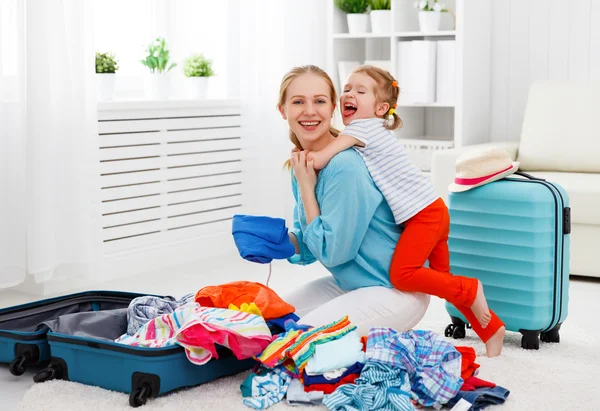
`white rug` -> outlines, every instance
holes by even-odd
[[[567,321],[561,333],[561,344],[541,344],[539,351],[527,351],[520,348],[520,334],[508,332],[502,356],[492,359],[481,356],[476,361],[481,365],[479,377],[511,390],[506,404],[488,409],[505,411],[540,410],[549,411],[598,409],[600,397],[598,386],[600,382],[600,351],[594,337]],[[128,395],[64,381],[52,381],[32,386],[24,396],[18,410],[73,411],[93,411],[132,410],[128,404]],[[207,384],[150,400],[141,410],[220,410],[251,410],[242,404],[239,386],[247,374],[243,373]],[[442,332],[447,323],[441,304],[432,300],[432,307],[418,328]],[[458,345],[474,346],[479,355],[484,349],[482,343],[478,341],[472,331],[468,330],[466,340],[453,340]],[[327,409],[323,406],[291,407],[281,403],[268,409],[276,411],[285,409],[304,410]],[[430,315],[433,309],[436,314]]]

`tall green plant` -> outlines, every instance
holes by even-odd
[[[369,1],[371,8],[371,10],[390,10],[391,8],[391,0],[371,0]]]
[[[169,71],[177,65],[173,63],[167,67],[170,60],[169,50],[167,48],[165,38],[158,37],[156,40],[149,44],[146,50],[148,54],[144,60],[139,60],[142,64],[149,68],[152,73],[161,73]]]
[[[361,14],[366,12],[368,8],[369,4],[369,0],[334,0],[336,6],[343,12],[348,14],[353,13],[357,13]]]
[[[96,52],[95,62],[96,68],[96,73],[115,73],[119,69],[117,61],[115,57],[112,53],[104,53]]]

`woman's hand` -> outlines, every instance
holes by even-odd
[[[307,160],[307,151],[301,151],[292,153],[291,162],[292,166],[294,169],[294,174],[301,189],[302,190],[307,189],[314,190],[317,181],[317,177],[312,160]]]
[[[293,153],[291,159],[291,163],[294,169],[294,173],[298,184],[306,216],[307,224],[309,224],[320,215],[320,210],[315,193],[315,188],[317,180],[317,176],[312,161],[307,161],[307,152],[301,151],[302,152]]]

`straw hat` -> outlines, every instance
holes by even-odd
[[[509,155],[505,150],[494,147],[488,147],[483,149],[476,149],[468,151],[462,154],[457,158],[455,176],[454,182],[449,185],[448,189],[452,192],[462,192],[503,178],[516,172],[519,167],[519,162],[513,162]]]

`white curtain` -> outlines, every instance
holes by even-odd
[[[293,66],[312,64],[325,69],[327,36],[326,2],[321,0],[237,0],[239,9],[240,29],[240,95],[242,107],[242,137],[247,155],[244,162],[246,212],[290,219],[294,202],[291,193],[289,172],[283,169],[283,164],[289,156],[292,145],[289,141],[287,124],[281,117],[276,107],[281,79]]]
[[[48,280],[69,281],[89,275],[95,258],[97,227],[98,198],[97,119],[94,82],[95,70],[91,2],[78,0],[0,0],[0,197],[0,288],[12,287],[24,282],[34,285]]]

